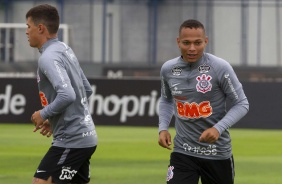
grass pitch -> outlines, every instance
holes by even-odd
[[[164,184],[165,180],[170,151],[162,148],[157,144],[158,136],[157,127],[133,127],[111,126],[97,126],[99,141],[97,149],[91,160],[91,184]],[[236,174],[235,179],[235,184],[248,184],[252,183],[259,184],[275,184],[282,183],[281,170],[282,172],[282,130],[259,130],[231,129]],[[37,133],[32,133],[33,127],[31,124],[0,124],[0,184],[27,184],[31,183],[33,175],[41,159],[49,147],[51,142],[51,138],[46,138]],[[174,129],[171,129],[171,134],[175,135]]]

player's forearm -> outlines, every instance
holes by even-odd
[[[236,105],[232,107],[231,108],[223,118],[215,125],[214,126],[219,132],[221,134],[226,130],[231,127],[247,114],[247,113],[249,109],[249,104],[247,98],[245,98],[245,99]]]
[[[69,105],[75,101],[76,97],[75,92],[72,90],[67,91],[69,92],[59,93],[58,94],[53,102],[48,105],[42,109],[40,114],[43,119],[46,119],[53,116],[63,112]]]
[[[159,103],[159,132],[163,130],[168,130],[169,125],[172,117],[173,115],[173,105],[171,101],[169,101],[165,100],[162,96],[161,99]]]

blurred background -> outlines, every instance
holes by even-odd
[[[18,184],[23,183],[30,183],[34,171],[52,140],[33,133],[30,118],[34,111],[41,109],[36,77],[38,55],[38,49],[30,48],[25,32],[26,26],[25,14],[32,7],[39,4],[46,3],[56,6],[61,17],[60,24],[59,39],[70,45],[76,54],[93,90],[93,94],[89,100],[89,109],[96,126],[99,139],[98,151],[93,158],[91,181],[101,184],[125,184],[164,183],[170,151],[163,149],[157,144],[158,136],[158,104],[160,96],[160,86],[159,71],[164,62],[180,55],[176,41],[180,24],[187,19],[199,19],[205,26],[209,41],[206,51],[224,59],[232,65],[240,80],[250,104],[250,109],[247,115],[230,129],[236,164],[236,184],[275,184],[282,183],[281,173],[282,159],[281,121],[282,103],[282,47],[282,0],[44,0],[0,0],[0,164],[0,183]],[[175,129],[171,128],[172,137],[175,135]]]
[[[282,123],[279,116],[282,111],[280,95],[282,88],[282,60],[281,56],[282,0],[78,0],[0,0],[0,117],[3,122],[29,122],[31,113],[40,108],[35,81],[39,54],[38,50],[30,47],[25,33],[26,25],[25,14],[32,7],[39,4],[46,3],[56,6],[60,15],[60,24],[59,39],[70,45],[76,54],[84,71],[92,86],[94,93],[90,100],[91,113],[96,124],[143,125],[157,126],[158,118],[158,101],[160,93],[159,71],[162,64],[169,59],[177,57],[180,53],[176,41],[180,24],[187,19],[198,19],[205,25],[209,42],[206,51],[226,60],[232,65],[244,87],[245,92],[250,102],[250,111],[245,118],[238,123],[237,127],[252,128],[282,128]]]
[[[158,77],[160,67],[165,61],[178,56],[179,52],[176,41],[180,24],[186,19],[198,19],[205,25],[209,41],[206,51],[223,58],[232,64],[240,77],[245,80],[282,80],[279,75],[282,65],[281,54],[282,4],[281,0],[79,0],[0,0],[0,71],[2,76],[4,72],[29,72],[25,75],[32,75],[39,55],[38,51],[29,47],[25,33],[25,14],[33,6],[44,3],[52,4],[58,8],[61,19],[61,25],[59,38],[69,44],[75,52],[88,77],[112,77],[119,78],[127,76],[136,77]]]

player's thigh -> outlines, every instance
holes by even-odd
[[[234,179],[235,173],[234,168],[234,164],[233,155],[231,158],[224,160],[205,160],[200,164],[202,165],[201,170],[201,178],[202,184],[234,184]]]
[[[90,163],[91,155],[95,152],[96,148],[96,147],[92,149],[89,149],[86,151],[90,152],[84,156],[85,159],[81,164],[77,172],[73,178],[72,178],[71,182],[74,183],[85,183],[85,184],[89,182],[90,180]]]
[[[35,173],[34,176],[36,178],[47,181],[51,175],[52,179],[52,183],[69,183],[78,172],[81,166],[87,159],[91,158],[91,156],[94,152],[96,148],[97,147],[87,148],[76,149],[74,148],[64,148],[56,147],[52,146],[42,160]],[[87,174],[88,178],[89,174]]]
[[[55,173],[53,180],[53,182],[58,183],[88,183],[90,180],[89,168],[90,164],[90,160],[92,155],[95,151],[96,149],[96,145],[95,147],[85,148],[72,148],[69,153],[65,160],[60,163],[59,166],[60,166],[59,171]]]
[[[73,178],[72,177],[71,183],[88,183],[90,180],[90,160],[91,159],[87,160],[83,163],[78,171]]]
[[[63,156],[64,158],[65,151],[68,149],[56,147],[52,146],[53,147],[50,147],[48,151],[43,158],[40,163],[38,167],[35,172],[33,181],[37,184],[38,183],[44,183],[45,180],[46,182],[50,180],[51,176],[53,177],[56,170],[56,169],[60,169],[58,167],[58,163]]]
[[[170,165],[168,166],[167,179],[166,177],[167,184],[198,184],[199,179],[199,175],[197,162],[195,162],[194,158],[180,153],[174,152],[172,154],[171,152]]]

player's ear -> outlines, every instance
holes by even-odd
[[[208,37],[206,35],[205,42],[206,46],[208,43]]]
[[[38,27],[38,31],[41,33],[45,32],[44,31],[44,25],[43,24],[39,24]]]
[[[180,48],[180,39],[181,38],[177,37],[176,41],[179,48]]]

